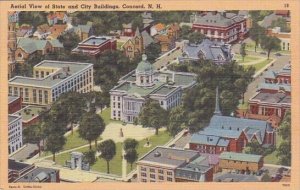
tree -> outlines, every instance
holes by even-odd
[[[244,63],[244,59],[247,54],[246,55],[246,51],[245,47],[246,49],[246,44],[244,43],[242,43],[240,47],[240,55],[242,56],[242,60]]]
[[[124,156],[124,157],[128,163],[130,163],[131,167],[131,171],[133,167],[133,163],[138,159],[138,154],[136,150],[137,149],[133,149],[131,148],[127,150],[125,155]]]
[[[152,63],[155,62],[155,61],[159,56],[161,52],[161,48],[159,44],[157,43],[151,43],[151,44],[147,46],[145,50],[145,54],[147,55],[147,60]]]
[[[169,116],[169,120],[167,128],[168,132],[174,137],[183,129],[186,124],[187,120],[186,119],[186,114],[184,109],[183,106],[178,106],[174,108],[173,108],[170,113]]]
[[[66,139],[62,133],[58,132],[53,132],[47,136],[46,141],[46,150],[51,152],[53,155],[53,160],[55,163],[55,154],[61,150],[62,150],[63,147],[66,141]]]
[[[268,60],[270,55],[270,54],[272,50],[280,50],[281,48],[280,41],[281,40],[276,37],[270,36],[264,36],[266,37],[262,37],[261,41],[261,45],[262,49],[266,50],[267,52]]]
[[[84,115],[81,120],[79,126],[79,131],[78,129],[79,135],[80,137],[88,141],[90,146],[89,146],[91,151],[91,147],[92,149],[91,143],[94,139],[95,143],[96,148],[97,146],[97,141],[98,137],[102,134],[105,128],[105,125],[103,119],[98,114],[91,112],[89,112],[85,114]]]
[[[63,45],[65,50],[70,51],[76,47],[80,41],[80,39],[78,35],[74,32],[67,32],[61,35],[57,38]]]
[[[246,152],[244,153],[250,154],[263,155],[264,153],[264,148],[262,148],[262,147],[257,140],[253,140],[252,142],[248,143],[244,151]]]
[[[234,84],[236,87],[236,88],[241,89],[242,95],[242,104],[244,104],[244,95],[248,87],[247,84],[248,86],[248,81],[244,78],[239,78],[241,79],[237,79]]]
[[[89,151],[82,153],[84,154],[83,161],[84,161],[90,164],[91,165],[93,165],[96,161],[95,151],[93,150],[89,150]]]
[[[288,110],[285,114],[285,115],[281,123],[279,128],[278,129],[278,133],[282,138],[283,139],[289,141],[291,141],[291,112],[289,111]]]
[[[278,18],[277,20],[273,20],[271,24],[271,28],[278,27],[280,27],[281,32],[291,32],[291,29],[289,25],[287,25],[287,23],[286,19],[282,18]]]
[[[110,139],[105,141],[104,141],[100,144],[99,145],[97,148],[100,153],[101,153],[99,157],[104,159],[105,161],[106,159],[107,165],[107,173],[110,173],[109,164],[109,163],[113,158],[116,154],[116,145],[114,141]]]
[[[259,44],[261,39],[266,35],[265,33],[265,29],[256,23],[254,21],[252,28],[250,28],[249,33],[250,38],[255,42],[254,49],[255,47],[255,51],[256,53],[256,49],[258,45]]]
[[[130,138],[126,138],[128,139],[125,139],[123,147],[124,150],[126,151],[130,149],[136,149],[138,145],[138,141],[134,139]]]
[[[180,35],[181,39],[189,40],[187,39],[189,39],[189,35],[191,32],[191,27],[186,25],[184,25],[181,27],[181,31]]]
[[[167,119],[166,119],[168,114],[166,110],[165,110],[159,105],[158,101],[154,100],[148,99],[143,106],[141,111],[139,115],[139,120],[140,122],[143,126],[144,127],[154,128],[155,130],[155,134],[158,135],[158,131],[163,125],[167,125]]]
[[[26,143],[32,143],[37,145],[38,146],[39,154],[40,157],[41,153],[41,141],[43,140],[44,136],[44,130],[41,123],[39,123],[39,124],[26,127],[23,131],[23,141]]]
[[[190,33],[188,37],[189,43],[194,44],[200,44],[206,37],[205,35],[199,32],[192,32],[194,33]]]
[[[290,166],[291,164],[291,113],[289,110],[285,115],[283,120],[280,125],[278,130],[278,134],[280,135],[283,140],[277,149],[277,153],[276,155],[279,159],[279,163],[283,165],[287,165]]]

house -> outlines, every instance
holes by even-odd
[[[73,27],[73,31],[78,35],[81,41],[82,41],[88,38],[93,34],[92,27],[92,23],[88,23],[85,25],[81,25],[75,26]]]
[[[150,31],[150,35],[153,36],[160,34],[165,34],[166,32],[166,26],[164,24],[160,23],[157,24],[151,27]]]
[[[57,39],[59,36],[64,34],[65,31],[66,33],[67,26],[66,24],[62,24],[60,25],[56,24],[52,26],[51,26],[49,30],[50,30],[50,34],[48,35],[46,39],[49,40]]]
[[[281,42],[280,46],[281,44],[281,50],[290,51],[291,51],[291,47],[290,43],[291,39],[291,33],[289,32],[281,32],[281,28],[280,27],[276,27],[272,29],[271,28],[267,29],[267,31],[266,32],[268,36],[273,36],[278,38],[278,40],[279,38]]]
[[[265,16],[263,20],[260,23],[259,21],[260,26],[261,26],[267,29],[268,28],[270,28],[272,24],[272,22],[282,18],[283,19],[285,20],[288,26],[290,26],[290,23],[291,19],[288,15],[288,17],[283,16],[280,14],[276,14],[276,12],[273,12],[272,14]]]
[[[68,20],[68,17],[66,13],[64,12],[50,12],[47,16],[47,20],[49,25],[52,26],[50,25],[61,24],[66,24]]]
[[[121,47],[121,48],[126,56],[131,60],[137,56],[142,54],[143,52],[144,54],[144,44],[142,35],[141,35],[139,30],[137,27],[135,34],[133,38],[127,40]]]
[[[11,154],[18,150],[19,149],[23,146],[23,142],[22,127],[22,120],[21,116],[16,115],[12,114],[9,114],[8,117],[8,153]]]
[[[217,88],[216,99],[216,105],[214,114],[209,123],[207,127],[200,131],[192,135],[189,145],[189,148],[193,150],[199,151],[200,153],[219,154],[226,151],[231,152],[241,152],[245,148],[247,144],[255,140],[262,146],[270,146],[275,145],[276,140],[275,137],[275,132],[270,123],[266,121],[233,117],[229,116],[223,116],[220,110],[219,105],[218,90]]]
[[[10,159],[8,161],[8,174],[9,182],[18,183],[59,183],[60,181],[60,171],[56,169],[40,167],[37,167],[33,165],[27,164]]]
[[[138,116],[140,112],[145,101],[149,98],[158,101],[163,109],[168,110],[181,104],[181,100],[184,89],[192,88],[196,83],[196,75],[192,73],[180,72],[165,71],[161,71],[155,70],[153,65],[147,61],[147,56],[144,54],[142,57],[142,61],[138,64],[137,68],[126,75],[121,77],[117,85],[110,90],[111,119],[117,120],[121,120],[124,122],[133,123]]]
[[[218,41],[226,43],[233,43],[245,39],[246,35],[247,35],[248,31],[246,24],[246,20],[244,16],[231,13],[213,11],[209,12],[204,13],[191,15],[191,19],[192,27],[193,31],[201,32],[203,34],[209,39],[214,41]]]
[[[150,34],[151,30],[152,25],[153,27],[154,21],[152,17],[152,13],[150,12],[144,12],[141,14],[143,21],[143,31],[145,31]]]
[[[46,106],[57,100],[60,95],[65,92],[74,91],[82,93],[90,92],[93,88],[93,65],[90,63],[57,61],[44,60],[33,67],[33,77],[16,76],[12,78],[8,81],[8,90],[9,96],[18,96],[23,97],[23,104],[28,105]]]
[[[291,109],[291,65],[287,63],[280,71],[276,72],[272,71],[268,71],[264,77],[264,82],[259,85],[258,90],[248,101],[249,105],[249,113],[248,117],[255,118],[255,117],[268,116],[267,118],[272,117],[276,117],[280,118],[279,121],[275,127],[277,127],[279,122],[282,120],[286,112]]]
[[[81,53],[92,56],[100,56],[104,51],[109,50],[116,50],[117,46],[116,39],[108,36],[90,36],[89,38],[79,43],[77,47],[72,50],[72,53]]]
[[[262,168],[263,166],[263,156],[259,155],[249,154],[242,153],[228,152],[222,152],[219,157],[220,159],[219,166],[222,170],[223,171],[228,171],[237,170],[241,172],[242,174],[246,172],[256,172]]]
[[[19,37],[23,37],[27,38],[28,37],[32,37],[33,35],[33,26],[26,24],[22,24],[18,29],[16,34],[18,38]]]
[[[122,30],[121,34],[122,36],[133,37],[135,35],[134,32],[133,28],[132,27],[132,23],[130,23],[124,24],[126,23],[122,24]]]
[[[60,51],[63,47],[63,46],[57,39],[51,40],[41,40],[29,38],[19,38],[17,42],[17,48],[15,52],[16,61],[19,63],[23,63],[31,56],[35,54],[39,54],[44,55],[49,53],[54,52]]]
[[[196,162],[200,155],[195,151],[174,148],[164,147],[157,147],[150,151],[142,157],[137,161],[137,165],[138,181],[141,182],[207,182],[213,180],[213,170],[211,166],[203,165]]]
[[[15,96],[8,96],[8,113],[11,114],[12,114],[20,110],[21,110],[22,106],[22,102],[21,97]]]
[[[173,37],[177,40],[179,38],[180,32],[180,27],[178,23],[173,23],[169,25],[168,24],[166,32],[168,35]]]
[[[176,37],[165,34],[158,34],[156,35],[155,35],[154,39],[158,42],[161,48],[161,52],[164,53],[169,51],[175,48],[176,44],[175,43],[175,38]]]
[[[229,63],[232,60],[231,45],[218,42],[215,42],[208,39],[204,39],[200,44],[197,44],[185,43],[182,49],[182,56],[178,57],[179,62],[192,61],[196,61],[200,59],[209,60],[218,65]]]
[[[35,124],[38,123],[40,116],[41,113],[45,110],[46,110],[46,107],[37,106],[33,105],[29,105],[14,113],[14,115],[17,115],[22,117],[22,124],[23,128],[25,128],[27,127]]]
[[[33,33],[33,37],[37,38],[38,39],[46,39],[48,36],[49,35],[51,34],[50,27],[48,24],[43,24],[38,26],[36,31]]]

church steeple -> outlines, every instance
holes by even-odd
[[[216,97],[215,108],[214,115],[222,115],[219,104],[219,92],[218,87],[217,85],[216,92]]]

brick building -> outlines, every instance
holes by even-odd
[[[223,171],[226,170],[237,170],[243,172],[241,173],[248,172],[256,172],[263,167],[263,157],[260,155],[248,154],[240,153],[228,152],[224,152],[220,154],[220,161],[219,166]]]
[[[15,96],[8,96],[8,113],[10,114],[14,113],[18,111],[22,108],[22,102],[21,97]]]
[[[198,182],[213,181],[213,168],[207,165],[203,165],[198,163],[198,159],[200,156],[198,152],[190,150],[178,149],[166,147],[157,147],[152,150],[139,159],[137,163],[138,179],[139,182]]]
[[[200,32],[208,37],[210,40],[223,42],[228,43],[232,43],[241,40],[245,39],[246,35],[247,35],[248,31],[246,24],[246,20],[244,16],[231,13],[213,11],[209,12],[202,12],[201,14],[197,14],[191,15],[192,30]]]
[[[77,47],[71,51],[73,52],[71,53],[81,53],[92,56],[98,56],[104,52],[106,50],[116,50],[117,46],[116,39],[110,37],[104,36],[90,36],[89,38],[79,43]]]

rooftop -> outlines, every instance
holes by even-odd
[[[9,159],[8,162],[8,169],[11,170],[20,171],[26,168],[31,166],[31,165],[19,162],[14,161],[16,160]]]
[[[60,171],[59,170],[47,168],[38,167],[34,169],[16,180],[15,182],[44,182],[45,180],[49,180],[49,178],[53,178],[51,179],[56,182],[56,173]]]
[[[33,67],[35,68],[40,67],[53,68],[53,72],[49,75],[44,78],[38,79],[40,78],[32,78],[28,77],[16,76],[13,78],[9,80],[9,84],[16,84],[32,86],[38,86],[43,87],[50,88],[54,86],[60,82],[73,75],[89,67],[93,67],[91,63],[70,62],[58,61],[45,60]],[[68,68],[68,72],[67,72],[62,69],[67,68]]]
[[[140,158],[138,162],[143,163],[160,165],[167,166],[175,168],[182,166],[185,164],[190,162],[198,157],[199,155],[197,151],[188,150],[171,148],[163,147],[156,147],[141,158]]]
[[[260,181],[256,176],[252,175],[238,174],[227,173],[223,174],[215,178],[214,181],[229,182],[256,182]]]
[[[9,124],[10,124],[16,120],[22,117],[19,117],[21,116],[9,114],[8,116],[8,120]]]
[[[250,101],[256,101],[265,102],[273,104],[291,104],[291,95],[281,92],[274,93],[260,92],[252,98],[251,97]]]
[[[23,122],[27,122],[38,116],[39,116],[39,115],[42,111],[46,109],[45,107],[31,105],[24,107],[24,108],[14,114],[21,116],[23,121]]]
[[[111,37],[103,36],[92,36],[82,42],[78,43],[81,45],[94,45],[98,46],[103,44],[108,41],[112,39]]]
[[[175,172],[175,177],[178,178],[182,178],[191,180],[196,181],[205,181],[205,179],[204,175],[208,170],[212,168],[213,167],[208,166],[195,164],[191,163],[188,164],[182,167],[176,169]]]
[[[247,154],[243,153],[229,152],[223,152],[221,153],[219,158],[221,159],[228,160],[240,161],[247,162],[258,162],[260,161],[262,157],[261,155]]]
[[[9,104],[15,101],[16,100],[17,100],[21,97],[15,96],[8,96],[8,102]]]
[[[41,51],[45,49],[47,43],[49,43],[54,47],[59,48],[63,48],[62,42],[61,44],[57,39],[49,40],[43,40],[27,38],[19,38],[17,43],[17,47],[22,49],[26,52],[30,54],[36,51],[41,50]]]
[[[262,83],[258,86],[258,90],[266,89],[270,90],[281,91],[291,92],[291,86],[290,84],[280,83]]]
[[[219,12],[215,14],[213,12],[209,12],[203,16],[201,15],[195,15],[195,19],[193,23],[194,24],[198,24],[211,26],[222,27],[228,27],[232,25],[237,22],[244,20],[244,19],[242,16],[238,15],[232,15],[234,14],[227,15]]]

